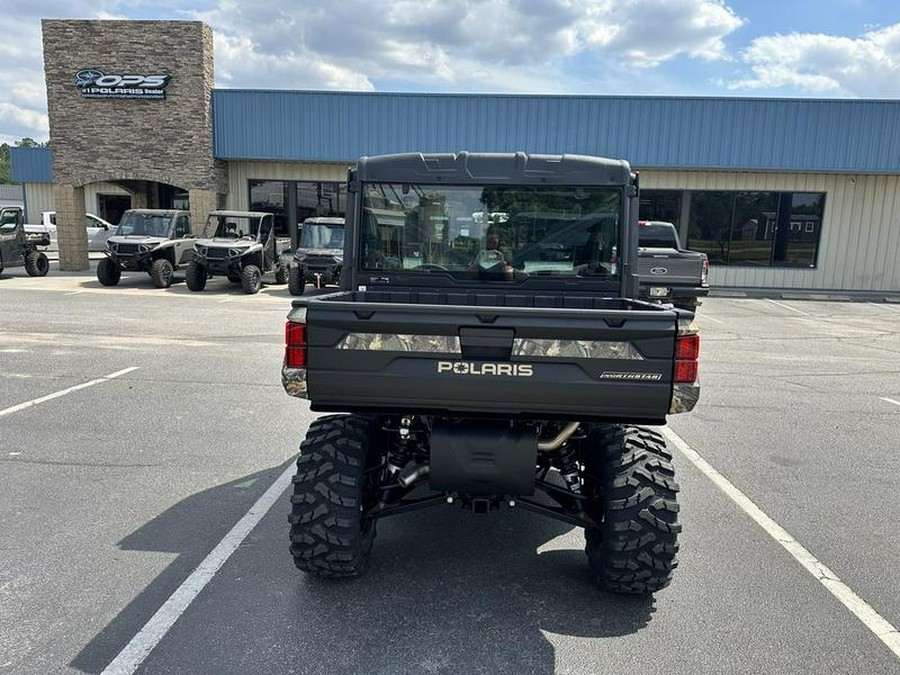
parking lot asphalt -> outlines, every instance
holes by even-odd
[[[126,275],[117,288],[101,288],[91,274],[51,274],[47,278],[0,275],[0,673],[102,673],[291,463],[312,414],[305,403],[284,395],[279,382],[284,318],[291,300],[285,287],[269,286],[255,297],[216,279],[200,294],[179,285],[157,291],[145,275]],[[683,455],[675,452],[683,515],[680,562],[673,585],[648,600],[599,592],[589,578],[580,530],[513,509],[478,517],[446,505],[381,521],[370,573],[361,579],[327,583],[308,579],[294,569],[287,548],[288,495],[281,494],[136,669],[143,673],[899,673],[900,659]],[[894,627],[900,625],[900,308],[879,304],[712,298],[700,308],[702,399],[693,414],[670,417],[670,428],[794,537]]]

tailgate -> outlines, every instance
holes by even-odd
[[[638,260],[638,272],[640,284],[644,286],[700,286],[703,272],[703,258],[701,254],[680,252],[673,249],[640,250]]]
[[[308,386],[313,411],[364,411],[468,416],[489,415],[606,420],[663,423],[670,404],[677,314],[664,309],[572,310],[553,308],[482,307],[313,301],[307,306]]]

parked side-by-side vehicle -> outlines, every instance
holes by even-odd
[[[690,311],[638,300],[638,177],[625,161],[566,155],[412,153],[362,158],[349,174],[346,237],[340,291],[295,300],[286,325],[282,382],[288,394],[309,400],[313,412],[333,413],[313,421],[301,445],[292,495],[290,550],[297,568],[318,577],[355,576],[366,570],[379,520],[414,509],[450,504],[479,514],[504,508],[525,509],[584,528],[588,562],[601,586],[621,593],[651,593],[668,585],[675,569],[680,528],[674,469],[661,432],[667,415],[692,410],[699,397],[699,336]]]
[[[45,247],[49,242],[49,236],[46,232],[40,233],[29,233],[25,230],[22,211],[17,207],[7,207],[0,209],[0,274],[6,268],[23,267],[29,276],[45,276],[49,269],[49,262],[46,255],[38,247]]]
[[[317,289],[327,285],[339,285],[343,263],[345,219],[334,217],[315,217],[306,219],[302,225],[297,247],[290,260],[289,290],[292,295],[303,295],[307,283],[313,284]]]
[[[188,288],[193,291],[201,291],[205,288],[207,279],[215,275],[224,275],[232,282],[241,284],[244,291],[249,294],[259,293],[265,275],[273,272],[275,284],[287,283],[287,264],[282,259],[282,254],[289,249],[290,239],[276,237],[273,214],[265,212],[250,212],[226,210],[219,210],[209,213],[202,237],[196,241],[194,259],[188,264],[185,277]]]
[[[97,278],[103,286],[113,286],[118,284],[123,270],[146,272],[156,288],[167,288],[173,283],[175,270],[186,265],[193,259],[195,239],[191,231],[190,215],[188,211],[168,209],[130,209],[123,214],[115,235],[109,238],[104,258],[98,263]]]

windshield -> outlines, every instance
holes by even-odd
[[[168,237],[170,226],[172,219],[170,215],[165,215],[127,211],[123,215],[116,233],[121,236],[138,235],[161,237]]]
[[[15,230],[18,222],[18,215],[16,211],[11,209],[5,209],[0,212],[0,232],[7,233]]]
[[[204,238],[222,238],[237,239],[248,237],[256,240],[259,235],[261,225],[263,229],[263,236],[267,235],[270,228],[267,224],[271,219],[255,216],[209,215],[204,231]]]
[[[446,272],[461,278],[512,281],[534,275],[570,277],[575,276],[613,276],[617,274],[615,259],[621,203],[621,190],[617,188],[526,186],[443,186],[370,183],[366,185],[363,203],[363,269],[423,273]]]
[[[318,249],[343,249],[344,234],[345,228],[343,224],[325,223],[313,223],[307,222],[303,224],[298,246],[299,248]]]
[[[639,224],[639,246],[650,248],[677,248],[674,226],[667,223],[652,224],[648,223],[644,224]]]

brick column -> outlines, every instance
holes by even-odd
[[[194,189],[189,189],[188,194],[190,206],[192,233],[197,234],[202,234],[208,213],[213,210],[216,210],[220,201],[218,192],[210,190]]]
[[[66,184],[54,184],[54,191],[56,214],[56,220],[59,254],[60,271],[77,271],[89,269],[88,246],[87,234],[85,226],[85,200],[83,187],[77,187]]]

